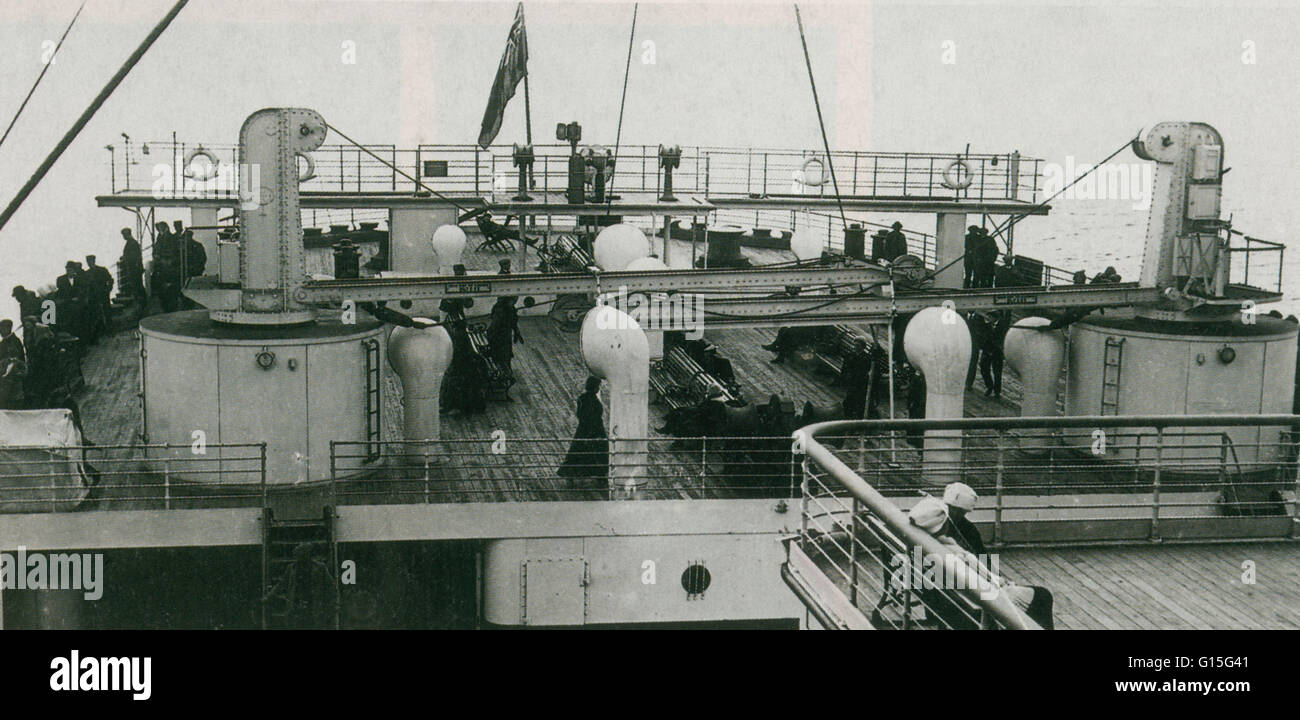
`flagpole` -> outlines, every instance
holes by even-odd
[[[531,121],[531,112],[529,86],[529,72],[526,64],[523,78],[525,101],[526,129],[526,143],[531,146],[533,143]],[[529,171],[529,184],[530,188],[535,188],[535,182],[532,168],[530,166]],[[525,52],[526,50],[526,21],[521,23],[522,33],[525,40]],[[519,5],[521,20],[525,20],[522,1]]]

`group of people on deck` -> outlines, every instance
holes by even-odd
[[[110,301],[114,280],[108,270],[97,264],[95,255],[86,255],[84,267],[80,261],[70,260],[65,264],[65,273],[56,278],[54,290],[42,296],[20,285],[13,287],[11,295],[19,306],[22,339],[16,334],[13,319],[0,319],[0,409],[31,409],[68,406],[71,401],[69,388],[79,376],[79,358],[85,348],[96,343],[109,326],[111,306]]]
[[[442,406],[440,410],[444,414],[457,411],[465,416],[485,412],[491,379],[484,358],[475,350],[469,334],[469,327],[465,312],[473,303],[472,299],[447,298],[441,301],[442,322],[452,340],[452,359],[443,380]],[[488,343],[488,356],[509,378],[513,379],[514,342],[524,343],[524,339],[519,329],[516,296],[502,296],[497,299],[490,312],[486,336]],[[507,275],[511,273],[509,259],[502,259],[499,274]],[[458,264],[452,269],[455,276],[467,275],[466,266]],[[506,400],[510,400],[507,389]]]

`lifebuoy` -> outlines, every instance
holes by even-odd
[[[301,183],[316,177],[315,166],[314,161],[310,155],[300,153],[296,155],[306,161],[307,165],[306,172],[298,176],[298,181]]]
[[[800,172],[802,179],[801,184],[812,187],[818,187],[824,184],[827,180],[826,165],[819,157],[813,156],[806,161],[802,166]],[[808,168],[815,163],[819,166],[819,179],[816,183],[808,181]]]
[[[972,184],[973,178],[973,173],[968,165],[963,159],[957,158],[943,171],[943,186],[949,189],[958,190],[966,189]],[[964,171],[964,179],[959,181],[957,178],[959,171]]]
[[[220,160],[216,155],[200,146],[186,154],[184,161],[184,173],[185,177],[201,182],[210,180],[217,177],[220,165]],[[208,170],[205,174],[201,175],[195,172],[192,166],[193,160],[200,156],[205,157],[208,161]]]

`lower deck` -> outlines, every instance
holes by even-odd
[[[1217,629],[1300,629],[1300,550],[1294,542],[1070,548],[1056,547],[1009,549],[1000,553],[1003,573],[1021,584],[1044,586],[1054,593],[1054,616],[1057,629]]]

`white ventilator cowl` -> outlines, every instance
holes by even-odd
[[[655,257],[643,257],[634,260],[626,266],[625,270],[630,271],[652,271],[667,270],[671,269],[660,259]]]
[[[440,390],[442,378],[451,361],[452,343],[448,333],[442,326],[415,328],[398,326],[394,329],[388,340],[388,361],[401,380],[403,393],[402,398],[404,417],[404,439],[413,442],[438,440],[440,436]],[[419,453],[427,458],[434,454],[434,449],[426,444]]]
[[[594,243],[594,257],[598,266],[605,271],[621,271],[627,269],[630,263],[636,260],[648,257],[651,253],[651,245],[644,232],[638,228],[627,224],[617,224],[605,228],[598,235]]]
[[[794,230],[790,243],[791,250],[799,260],[810,260],[820,257],[823,249],[823,239],[817,234],[805,228]]]
[[[1021,404],[1021,415],[1026,417],[1053,416],[1057,414],[1056,402],[1060,372],[1064,361],[1065,349],[1064,334],[1059,330],[1036,330],[1032,328],[1050,325],[1050,320],[1040,317],[1027,317],[1018,321],[1007,331],[1004,342],[1004,359],[1021,380],[1023,388],[1023,398]]]
[[[904,350],[909,362],[924,374],[926,386],[926,419],[963,418],[964,384],[971,352],[971,340],[967,324],[960,314],[949,308],[931,307],[918,312],[908,323],[904,337]],[[961,430],[932,430],[925,431],[923,477],[924,482],[942,485],[960,476],[961,466]]]
[[[441,274],[452,275],[454,266],[462,263],[462,256],[467,244],[467,237],[464,231],[456,225],[446,224],[437,228],[433,234],[431,242],[437,258]]]
[[[583,321],[581,332],[581,346],[584,359],[591,374],[606,380],[609,386],[610,487],[616,498],[634,498],[636,487],[647,481],[646,459],[648,430],[649,350],[646,334],[629,315],[611,306],[599,305],[588,312]]]

